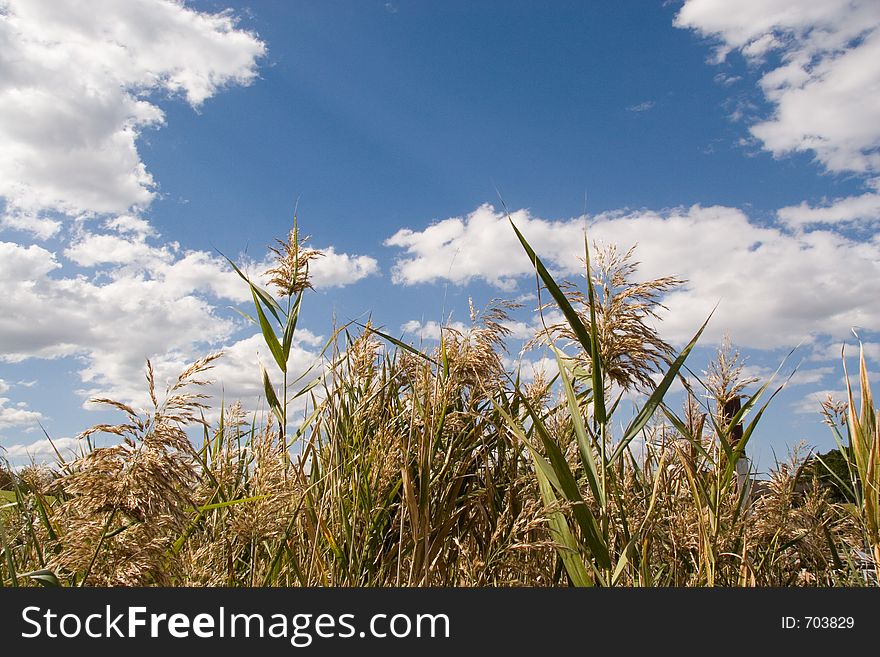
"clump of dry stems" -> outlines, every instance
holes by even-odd
[[[265,272],[269,279],[269,283],[274,286],[282,297],[291,297],[312,287],[309,275],[309,266],[311,261],[324,255],[321,251],[305,246],[309,237],[300,237],[298,228],[295,224],[289,233],[286,241],[276,240],[277,247],[269,247],[270,253],[274,256],[275,264]]]
[[[589,269],[586,260],[584,276],[592,284],[595,294],[596,331],[599,338],[601,361],[609,381],[624,388],[651,389],[655,383],[653,378],[670,359],[674,349],[658,333],[656,323],[660,320],[659,311],[664,307],[660,301],[667,293],[686,282],[676,277],[665,277],[638,282],[633,280],[639,264],[634,258],[635,246],[622,254],[614,244],[596,249],[596,260]],[[571,304],[577,312],[583,326],[589,330],[591,319],[589,295],[581,286],[567,281],[560,284]],[[531,344],[543,342],[571,345],[578,341],[572,326],[567,322],[553,323],[541,330]],[[589,369],[591,355],[582,351],[576,356]],[[549,301],[542,309],[556,308],[555,303]]]
[[[95,425],[79,436],[85,439],[99,433],[111,434],[122,438],[118,444],[108,447],[97,447],[65,466],[65,472],[55,483],[64,500],[57,510],[58,518],[66,529],[58,539],[57,553],[50,561],[50,566],[88,584],[111,585],[168,584],[180,565],[167,551],[183,529],[196,503],[192,494],[198,479],[197,460],[184,427],[202,422],[205,395],[190,391],[190,387],[206,385],[207,381],[198,377],[210,369],[220,353],[199,360],[187,368],[167,390],[167,396],[161,404],[157,400],[153,368],[148,361],[147,380],[152,409],[147,413],[139,413],[130,406],[110,399],[94,399],[93,402],[113,407],[125,413],[128,421],[117,425]]]
[[[264,385],[277,396],[270,420],[261,424],[238,403],[223,408],[213,428],[202,420],[207,400],[198,391],[218,354],[199,360],[182,373],[159,402],[153,370],[148,367],[149,412],[109,399],[94,400],[122,412],[125,422],[95,426],[81,434],[89,446],[81,456],[51,469],[0,470],[0,486],[9,500],[0,512],[0,582],[35,585],[34,572],[66,585],[318,586],[543,586],[581,584],[609,586],[811,586],[876,583],[857,559],[877,549],[876,493],[868,461],[852,464],[857,506],[833,502],[817,480],[806,477],[802,454],[745,491],[727,464],[722,440],[730,429],[714,419],[720,406],[753,384],[728,341],[707,370],[707,391],[689,391],[682,411],[675,412],[655,389],[676,355],[655,329],[662,296],[682,282],[673,276],[637,283],[632,249],[622,254],[612,247],[602,250],[587,281],[594,291],[596,326],[592,326],[588,291],[565,285],[562,293],[596,343],[604,379],[598,388],[592,378],[592,356],[572,324],[549,325],[536,340],[560,347],[560,375],[523,384],[503,366],[511,305],[495,301],[480,313],[472,309],[472,328],[463,331],[444,326],[438,348],[428,351],[386,341],[370,322],[359,334],[340,329],[316,381],[297,391],[274,388],[263,370]],[[276,249],[269,280],[281,297],[297,297],[285,312],[274,306],[286,336],[309,280],[308,263],[317,256],[294,231]],[[624,436],[604,395],[612,385],[644,391],[650,405],[640,425]],[[828,415],[829,424],[858,436],[860,453],[868,454],[878,424],[868,391],[859,416],[848,406]],[[95,447],[90,439],[101,433],[118,439],[110,447]],[[302,399],[295,415],[287,410],[287,399]]]

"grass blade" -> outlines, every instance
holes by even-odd
[[[540,278],[562,312],[585,352],[590,354],[594,354],[593,341],[590,334],[584,326],[579,316],[535,252],[518,229],[509,216],[508,217],[511,225]]]
[[[260,369],[267,401],[273,414],[275,415],[283,430],[285,421],[283,409],[275,392],[269,377],[268,373],[262,363],[260,363]]]
[[[581,416],[580,406],[565,364],[559,351],[554,347],[553,351],[556,356],[560,376],[577,440],[582,463],[586,472],[589,485],[594,496],[599,502],[600,506],[605,507],[606,503],[604,489],[600,484],[600,480],[592,450],[592,446]]]
[[[590,310],[590,358],[593,387],[593,403],[595,419],[598,425],[604,429],[607,419],[605,400],[605,392],[602,361],[599,347],[598,328],[596,318],[596,305],[594,284],[593,284],[588,242],[585,233],[584,238],[584,244],[588,298]]]
[[[269,323],[262,309],[262,306],[256,294],[252,288],[253,298],[257,313],[262,334],[266,343],[269,347],[272,354],[281,371],[286,373],[287,369],[287,363],[282,346],[279,341],[273,329]]]

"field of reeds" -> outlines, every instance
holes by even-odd
[[[703,329],[677,352],[654,329],[663,293],[681,283],[674,277],[636,283],[633,254],[584,246],[584,280],[557,283],[513,225],[536,271],[541,309],[566,321],[546,324],[531,340],[556,358],[557,373],[526,380],[504,367],[509,306],[501,301],[473,313],[469,331],[445,328],[437,348],[421,350],[367,324],[336,328],[313,374],[296,379],[286,368],[304,301],[309,293],[308,263],[320,254],[305,247],[296,230],[276,246],[267,289],[258,285],[230,262],[254,295],[251,318],[260,330],[281,375],[254,364],[264,386],[268,422],[235,403],[214,410],[215,422],[206,421],[209,399],[200,392],[219,353],[194,362],[163,392],[146,366],[152,408],[143,412],[109,399],[97,400],[119,413],[119,424],[95,426],[82,433],[83,453],[50,466],[0,467],[0,586],[876,586],[880,563],[880,428],[862,356],[857,389],[844,404],[826,404],[824,415],[839,444],[835,468],[830,457],[795,453],[760,482],[742,470],[747,445],[780,383],[745,379],[737,351],[725,344],[704,370],[685,364]],[[670,387],[684,384],[686,402],[669,403]],[[114,437],[109,447],[94,447],[98,433]]]

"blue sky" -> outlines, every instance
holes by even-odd
[[[47,455],[38,421],[62,446],[73,447],[78,431],[106,417],[85,402],[97,395],[144,403],[143,365],[150,357],[164,377],[206,352],[223,347],[227,355],[215,372],[224,396],[259,406],[258,339],[229,307],[247,308],[248,296],[217,251],[261,269],[269,243],[287,233],[297,198],[300,226],[327,255],[319,263],[294,361],[299,368],[310,364],[336,320],[372,318],[395,335],[430,340],[433,322],[467,321],[467,299],[516,298],[535,292],[533,279],[502,215],[501,198],[559,276],[576,276],[582,228],[599,241],[636,247],[644,277],[678,275],[689,283],[669,297],[661,333],[680,346],[719,302],[720,306],[690,366],[698,372],[726,332],[746,357],[750,373],[765,377],[798,344],[787,371],[799,363],[798,374],[773,404],[751,451],[762,470],[800,438],[823,451],[834,444],[816,412],[822,394],[844,390],[838,354],[856,326],[877,369],[880,274],[880,8],[872,1],[747,0],[732,13],[722,0],[607,3],[330,2],[96,1],[87,14],[67,0],[0,0],[0,426],[0,441],[13,463]],[[528,299],[516,330],[523,337],[535,319]],[[525,354],[525,369],[542,354]]]

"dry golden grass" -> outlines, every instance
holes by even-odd
[[[82,436],[104,433],[119,438],[114,446],[89,449],[77,459],[48,468],[0,469],[10,499],[0,511],[0,583],[33,586],[50,571],[62,585],[113,586],[547,586],[576,584],[614,586],[824,586],[875,583],[857,555],[879,549],[876,529],[878,424],[862,362],[862,406],[827,410],[829,424],[865,458],[851,462],[857,505],[833,502],[819,482],[804,477],[803,454],[774,469],[768,481],[744,493],[730,466],[729,428],[719,421],[719,406],[752,388],[731,345],[724,345],[707,371],[708,390],[691,391],[680,414],[666,406],[656,375],[681,363],[655,329],[661,295],[682,282],[671,277],[636,283],[633,253],[608,248],[588,275],[587,292],[568,286],[564,292],[581,323],[549,326],[537,339],[565,349],[559,377],[522,384],[503,364],[509,305],[499,301],[473,316],[469,330],[443,329],[439,346],[427,354],[395,342],[383,348],[382,337],[370,323],[356,335],[344,327],[330,345],[299,427],[286,427],[287,377],[277,390],[262,371],[267,393],[276,396],[269,423],[259,427],[238,403],[222,409],[220,422],[211,428],[201,420],[207,401],[199,391],[218,354],[193,362],[159,400],[150,364],[146,381],[153,407],[145,414],[110,399],[95,400],[124,414],[123,423],[90,427]],[[254,299],[278,318],[281,337],[261,325],[276,358],[284,358],[308,280],[308,262],[317,255],[294,232],[274,250],[276,265],[269,272],[279,296],[289,298],[286,312],[254,290]],[[646,391],[645,416],[622,434],[604,394],[614,384]],[[761,389],[743,404],[753,416]],[[194,446],[190,429],[202,429],[201,445]],[[584,330],[597,349],[584,349]]]
[[[275,265],[266,271],[266,275],[270,277],[269,283],[274,286],[281,297],[291,297],[312,287],[309,277],[309,264],[313,259],[323,256],[322,252],[309,248],[305,244],[308,238],[299,236],[296,224],[290,232],[286,241],[276,240],[277,247],[269,247],[270,253],[274,255]]]
[[[595,297],[596,332],[599,338],[599,352],[604,369],[610,381],[626,389],[633,388],[648,390],[654,386],[652,375],[658,373],[669,361],[674,349],[657,332],[662,297],[685,281],[672,276],[638,282],[633,280],[639,264],[634,258],[634,247],[621,254],[613,244],[598,250],[595,266],[586,271],[586,260],[584,276],[594,288]],[[561,342],[564,346],[578,344],[578,338],[569,322],[550,324],[540,331],[531,344]],[[590,331],[591,319],[589,295],[573,282],[564,282],[560,285],[579,316],[583,327]],[[586,368],[590,367],[590,355],[582,350],[577,356]],[[555,302],[548,302],[542,309],[555,309]]]

